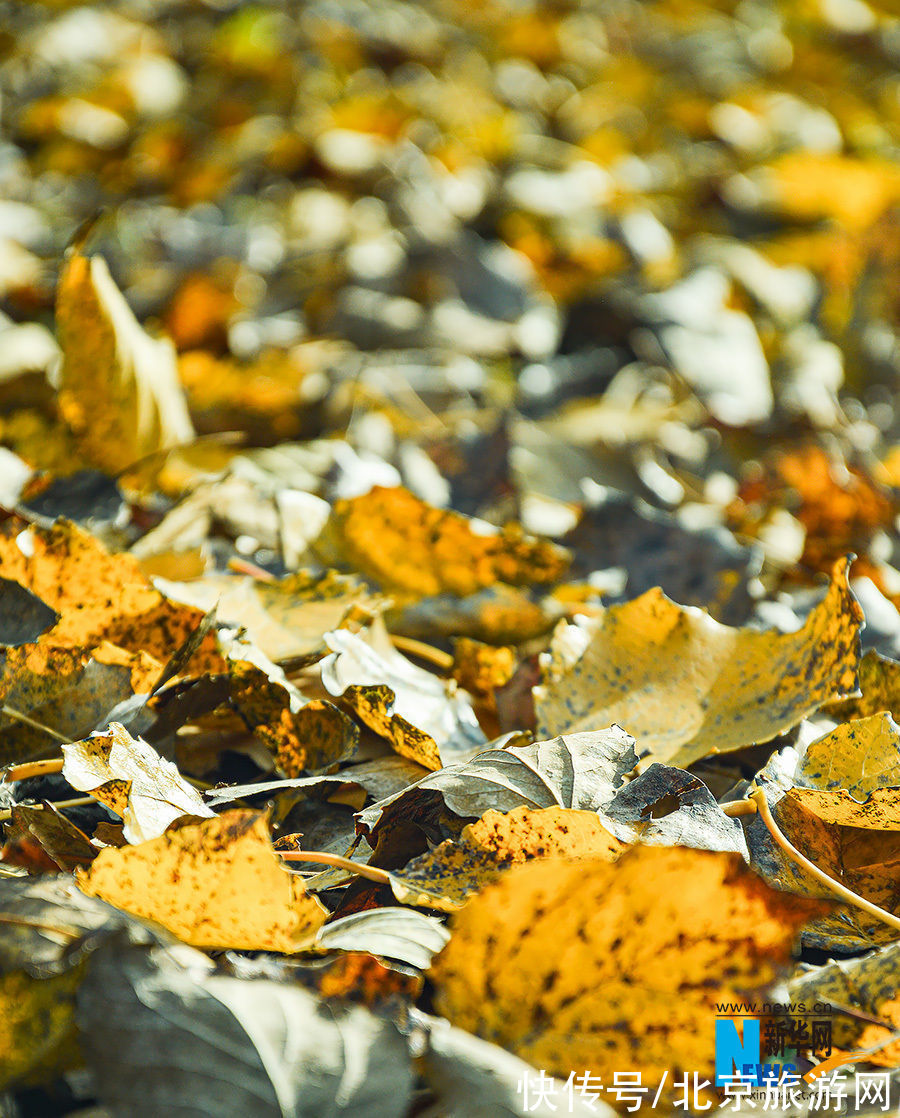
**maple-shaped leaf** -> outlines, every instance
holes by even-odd
[[[59,397],[62,413],[77,439],[80,451],[88,461],[113,475],[154,452],[191,441],[194,433],[179,380],[175,350],[167,339],[153,339],[140,326],[114,282],[102,257],[88,257],[76,250],[69,254],[59,280],[55,319],[64,358],[59,379]]]
[[[624,1067],[657,1084],[663,1076],[696,1071],[709,1080],[715,1067],[714,1005],[768,986],[789,957],[792,943],[803,922],[823,911],[823,904],[770,890],[736,855],[672,848],[636,847],[614,863],[603,858],[543,859],[510,869],[452,918],[451,940],[432,966],[437,1010],[456,1025],[509,1050],[538,1067],[565,1078],[574,1067],[608,1081]]]
[[[856,691],[858,679],[859,640],[862,612],[848,587],[848,559],[837,562],[827,594],[798,632],[783,634],[722,626],[700,610],[678,606],[657,589],[606,611],[581,652],[570,663],[552,668],[543,685],[535,690],[538,731],[545,734],[574,732],[617,722],[637,739],[640,755],[684,767],[711,753],[724,752],[771,740],[829,701]]]

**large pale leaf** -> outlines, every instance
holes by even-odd
[[[412,1077],[406,1044],[394,1025],[361,1006],[342,1006],[322,1000],[301,987],[265,979],[241,979],[211,974],[208,961],[194,953],[172,952],[131,944],[123,937],[94,955],[77,1000],[81,1042],[102,1102],[112,1113],[147,1118],[164,1114],[179,1118],[208,1114],[232,1118],[332,1118],[342,1115],[369,1115],[373,1118],[404,1118],[411,1095]]]
[[[679,607],[657,589],[607,611],[574,665],[552,671],[541,687],[535,689],[538,731],[545,734],[574,732],[617,722],[637,739],[640,755],[684,767],[713,752],[726,752],[768,740],[792,727],[823,704],[857,690],[861,611],[850,590],[848,580],[848,559],[837,562],[828,592],[798,632],[785,634],[728,628],[697,609]]]
[[[409,813],[413,805],[434,798],[460,817],[480,818],[487,810],[509,811],[523,805],[534,808],[557,806],[595,811],[611,799],[624,777],[636,764],[633,739],[617,725],[604,730],[567,735],[527,745],[486,750],[467,763],[447,767],[427,776],[409,788],[362,811],[358,817],[365,827],[374,828],[385,814],[389,819],[400,818]]]

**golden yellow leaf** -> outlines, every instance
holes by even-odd
[[[98,897],[130,913],[159,923],[184,941],[197,947],[292,952],[304,937],[314,933],[324,922],[328,910],[304,891],[301,879],[285,869],[273,849],[265,817],[251,811],[234,810],[198,823],[190,823],[133,847],[102,849],[89,870],[77,874],[78,884],[86,894]]]
[[[694,1071],[710,1079],[715,1065],[714,1003],[741,998],[771,982],[789,957],[792,940],[804,921],[823,910],[823,904],[772,891],[734,855],[678,848],[636,847],[612,864],[604,858],[544,859],[510,869],[497,883],[490,885],[453,917],[451,939],[432,966],[437,1009],[454,1024],[510,1050],[533,1065],[564,1078],[575,1068],[609,1080],[622,1068],[643,1073],[645,1082]]]
[[[859,674],[859,690],[863,693],[858,697],[854,697],[828,705],[825,709],[829,716],[844,721],[859,719],[885,711],[900,714],[900,663],[882,656],[874,650],[870,650],[861,658]]]
[[[459,842],[448,840],[408,864],[404,870],[392,873],[392,885],[397,899],[403,902],[424,905],[445,911],[454,911],[510,867],[533,859],[557,856],[593,856],[615,861],[628,847],[604,828],[595,812],[555,807],[537,810],[523,806],[506,813],[490,809],[477,821],[463,828]]]
[[[73,251],[64,265],[57,290],[56,323],[63,354],[59,393],[60,409],[79,442],[79,450],[89,462],[114,474],[155,451],[190,441],[194,434],[178,378],[175,349],[167,339],[153,339],[143,331],[111,277],[104,260]]]
[[[886,711],[843,723],[808,746],[797,768],[797,783],[824,791],[844,789],[857,801],[880,787],[900,785],[900,728]]]
[[[97,538],[71,522],[59,521],[47,530],[13,519],[0,528],[0,573],[27,587],[60,615],[60,621],[41,638],[40,644],[68,647],[92,647],[105,640],[128,651],[148,653],[164,664],[203,620],[202,611],[168,601],[148,580],[134,556],[109,553]],[[222,669],[225,663],[216,650],[215,634],[209,633],[191,663],[195,669]]]
[[[829,591],[798,632],[786,634],[731,628],[717,623],[701,610],[679,607],[657,589],[607,611],[583,654],[569,667],[564,666],[535,691],[538,732],[543,737],[618,724],[637,739],[639,753],[683,768],[710,753],[725,752],[773,739],[827,702],[856,691],[862,611],[849,589],[847,558],[836,563]]]
[[[376,487],[361,497],[336,501],[331,517],[314,547],[328,563],[348,565],[377,581],[383,587],[416,596],[436,595],[446,591],[465,596],[500,582],[512,585],[553,583],[564,574],[568,561],[567,553],[555,544],[527,536],[515,524],[498,531],[455,512],[430,506],[405,489]]]

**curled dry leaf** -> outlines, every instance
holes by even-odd
[[[677,606],[656,589],[633,601],[608,609],[575,664],[550,675],[535,693],[539,733],[565,733],[617,722],[637,739],[641,755],[684,767],[711,753],[724,752],[771,740],[826,703],[857,690],[861,609],[849,589],[847,558],[836,563],[828,592],[798,632],[783,634],[725,627],[700,610]]]
[[[64,763],[63,775],[75,789],[87,792],[122,818],[125,838],[134,845],[162,835],[172,822],[184,816],[213,817],[213,813],[196,790],[182,777],[176,765],[164,759],[145,740],[133,738],[121,724],[112,722],[106,732],[63,746]]]
[[[75,252],[70,253],[59,280],[56,309],[57,328],[63,355],[59,387],[60,409],[78,441],[79,451],[92,463],[114,475],[149,454],[192,440],[194,433],[179,380],[175,350],[168,340],[151,338],[138,323],[110,275],[104,259]]]
[[[181,939],[197,947],[291,952],[322,925],[328,913],[318,901],[304,892],[301,879],[284,869],[273,849],[265,817],[254,812],[234,810],[198,823],[189,823],[134,847],[102,849],[89,870],[77,873],[78,884],[87,895],[96,896],[124,910],[162,925]]]
[[[370,577],[385,588],[418,598],[448,592],[466,596],[499,582],[512,585],[549,584],[563,577],[568,563],[568,554],[555,544],[527,536],[513,524],[499,531],[484,523],[427,504],[404,488],[375,487],[363,496],[336,501],[331,516],[314,548],[330,565],[346,565]]]
[[[401,871],[391,872],[391,885],[397,899],[403,903],[425,906],[444,911],[454,911],[513,865],[539,858],[562,856],[570,857],[593,856],[614,861],[628,846],[609,832],[602,824],[596,813],[556,807],[536,810],[521,806],[507,813],[489,810],[478,821],[463,828],[459,841],[448,840],[410,863]]]
[[[432,770],[469,756],[487,743],[467,695],[414,664],[392,647],[384,629],[376,624],[364,637],[342,629],[326,634],[326,642],[333,652],[320,665],[322,683],[331,695],[340,697],[368,727],[389,740],[397,753]]]
[[[734,855],[673,848],[636,847],[613,864],[602,858],[540,860],[512,869],[453,916],[451,940],[432,967],[437,1009],[453,1024],[512,1051],[535,1066],[564,1077],[575,1067],[609,1080],[623,1068],[643,1073],[646,1082],[697,1070],[701,1077],[714,1077],[714,1032],[709,1026],[715,1003],[744,997],[774,980],[802,923],[824,910],[820,903],[772,891]]]

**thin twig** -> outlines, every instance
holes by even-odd
[[[828,888],[839,898],[884,922],[893,928],[900,930],[900,918],[863,898],[830,876],[803,855],[793,846],[780,829],[771,812],[763,790],[757,788],[747,797],[756,803],[758,812],[774,840],[785,853],[806,872]]]
[[[62,758],[56,758],[27,763],[12,765],[5,770],[2,778],[6,783],[54,774],[62,771],[64,762]]]
[[[369,865],[357,863],[341,856],[322,852],[277,850],[278,854],[286,861],[297,861],[332,866],[382,884],[389,884],[391,879],[387,871]]]
[[[27,725],[52,737],[61,743],[68,744],[71,740],[52,728],[45,725],[31,718],[27,715],[5,704],[0,707],[0,713],[6,716],[22,722]]]

